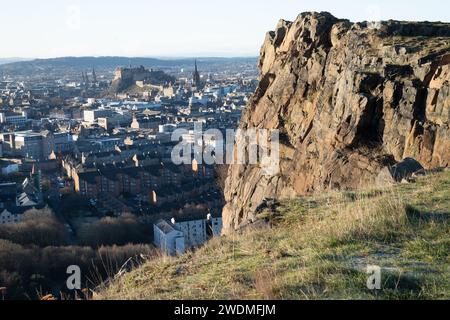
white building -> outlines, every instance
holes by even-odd
[[[18,154],[30,159],[40,160],[43,159],[43,142],[44,138],[42,134],[29,131],[23,132],[15,132],[15,150]]]
[[[198,247],[204,243],[207,239],[206,230],[206,225],[204,220],[198,220],[194,221],[180,222],[175,224],[175,227],[183,233],[186,247]]]
[[[186,249],[199,247],[205,243],[211,238],[220,236],[222,231],[222,218],[212,218],[209,214],[207,219],[182,222],[169,222],[162,220],[158,221],[154,226],[154,244],[164,252],[170,255],[179,255],[184,253]]]
[[[151,110],[160,109],[162,105],[158,103],[141,102],[133,101],[126,101],[128,102],[124,102],[124,107],[128,109],[133,111],[137,111],[149,109]]]
[[[0,214],[0,225],[15,223],[17,223],[21,221],[21,217],[23,217],[19,214],[13,214],[7,210],[5,208]]]
[[[94,110],[84,110],[83,117],[85,122],[92,123],[96,122],[98,118],[107,118],[112,116],[112,110],[108,109],[96,109]]]
[[[172,224],[167,222],[164,220],[159,220],[154,226],[154,244],[158,247],[164,252],[170,255],[180,255],[185,252],[184,237],[183,233],[175,228]]]
[[[4,175],[8,175],[19,172],[19,164],[15,163],[11,163],[1,168],[1,173]]]
[[[172,133],[177,129],[177,125],[175,124],[165,124],[163,125],[159,125],[159,133]]]
[[[206,220],[207,224],[209,223],[211,232],[213,237],[219,237],[222,235],[223,223],[222,218],[211,218]]]
[[[27,121],[27,115],[25,111],[19,114],[11,113],[0,113],[0,123],[4,123],[8,124],[19,125],[25,124]]]

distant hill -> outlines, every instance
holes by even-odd
[[[11,63],[24,61],[28,61],[32,59],[20,58],[12,57],[10,58],[0,58],[0,65]]]
[[[61,57],[63,58],[41,59],[37,59],[29,61],[23,61],[7,63],[0,65],[0,75],[23,76],[52,73],[53,74],[67,74],[67,72],[79,72],[89,70],[93,68],[100,71],[112,71],[118,67],[129,66],[143,66],[147,68],[169,69],[176,68],[192,68],[194,58],[166,59],[131,57]],[[242,58],[198,58],[199,65],[211,67],[214,69],[216,65],[222,67],[227,64],[249,63],[254,64],[256,69],[257,57]]]

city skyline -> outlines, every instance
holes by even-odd
[[[211,1],[199,0],[188,2],[175,0],[170,2],[132,0],[126,4],[127,8],[118,1],[103,1],[89,2],[84,0],[72,1],[44,1],[38,2],[26,0],[20,3],[3,4],[0,13],[0,28],[8,31],[3,33],[3,40],[6,45],[0,50],[0,58],[45,58],[69,56],[106,56],[159,57],[254,56],[258,54],[265,32],[273,29],[279,19],[293,20],[302,11],[328,11],[339,18],[347,18],[353,21],[398,19],[396,20],[433,21],[449,21],[450,4],[437,0],[429,0],[426,4],[414,1],[377,1],[376,5],[356,3],[349,1],[342,1],[338,4],[332,5],[327,1],[279,1],[275,7],[272,2],[251,0],[243,2],[232,0],[225,4]],[[20,12],[22,19],[17,19],[17,12]],[[434,10],[437,6],[441,10]]]

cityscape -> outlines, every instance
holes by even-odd
[[[231,58],[222,61],[195,59],[179,62],[171,62],[166,70],[129,65],[112,70],[91,68],[77,73],[70,66],[51,73],[33,73],[33,77],[24,79],[22,75],[4,75],[0,82],[1,102],[0,123],[0,149],[2,181],[0,185],[1,202],[0,225],[10,225],[29,219],[28,214],[31,210],[36,216],[32,219],[39,219],[39,213],[51,213],[64,227],[70,244],[79,244],[78,235],[86,225],[99,222],[108,217],[118,218],[126,214],[132,215],[140,224],[148,226],[148,237],[152,237],[153,225],[169,227],[172,218],[184,223],[186,241],[182,248],[197,247],[207,240],[207,218],[214,222],[214,236],[221,233],[221,209],[224,203],[219,175],[224,175],[224,168],[194,162],[177,166],[172,161],[171,152],[178,141],[172,141],[172,133],[178,129],[184,129],[183,141],[192,145],[204,143],[194,140],[194,124],[201,123],[203,128],[222,130],[237,128],[243,111],[257,84],[256,58]],[[170,254],[174,254],[175,241],[166,241],[160,248]],[[165,228],[156,228],[156,234]]]

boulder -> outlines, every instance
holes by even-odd
[[[423,166],[419,162],[412,158],[407,158],[402,161],[392,166],[387,166],[382,169],[376,178],[376,182],[377,186],[381,186],[393,184],[406,181],[407,183],[412,178],[419,175],[421,173],[425,173]]]

